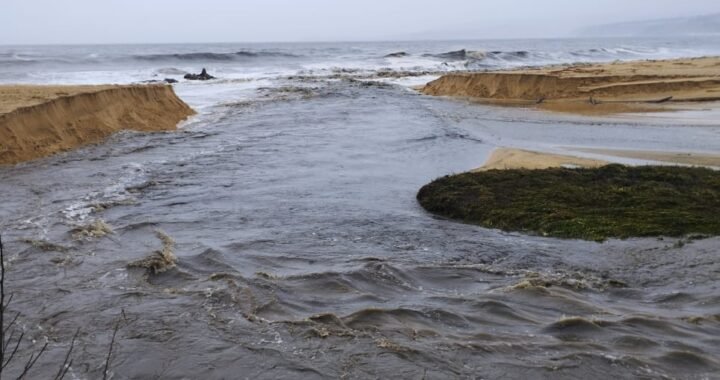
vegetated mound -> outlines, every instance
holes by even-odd
[[[630,167],[614,164],[598,168],[582,169],[555,168],[539,170],[514,169],[467,173],[440,178],[422,188],[417,197],[423,207],[434,214],[485,227],[511,231],[527,232],[562,238],[576,238],[600,241],[609,238],[647,237],[651,236],[720,235],[720,172],[704,168],[657,166]]]

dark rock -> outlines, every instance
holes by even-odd
[[[203,80],[201,81],[215,79],[215,77],[208,74],[205,68],[203,68],[201,73],[199,74],[186,74],[183,79],[192,80]]]
[[[396,58],[405,57],[409,55],[408,53],[401,51],[402,52],[397,52],[385,55],[384,57],[387,58]]]
[[[165,77],[164,82],[170,84],[178,83],[179,82],[175,79],[171,78],[166,78]]]

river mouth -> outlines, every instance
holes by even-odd
[[[84,349],[74,371],[81,377],[95,378],[101,372],[113,327],[122,310],[125,314],[112,367],[118,378],[235,378],[357,378],[398,376],[402,378],[558,378],[657,377],[706,378],[720,371],[720,299],[717,294],[720,265],[716,259],[720,238],[680,243],[678,239],[636,239],[599,243],[526,236],[459,224],[429,215],[414,200],[418,188],[437,177],[478,168],[495,146],[549,147],[584,146],[658,149],[684,147],[704,151],[720,150],[717,126],[653,125],[632,119],[593,120],[490,107],[422,96],[403,87],[342,80],[301,83],[308,91],[268,90],[260,99],[201,107],[201,114],[177,133],[115,135],[109,142],[58,156],[0,170],[1,223],[10,269],[8,282],[24,324],[34,337],[48,336],[53,344],[37,373],[55,374],[54,359],[62,357],[76,328],[81,327],[80,344]],[[126,266],[164,247],[156,232],[161,230],[174,240],[178,266],[157,275]],[[73,233],[99,219],[114,230],[103,237]],[[178,94],[197,90],[180,86]]]

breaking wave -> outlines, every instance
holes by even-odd
[[[255,51],[244,50],[236,52],[224,53],[205,52],[187,53],[153,54],[137,55],[133,56],[134,59],[145,61],[166,61],[170,60],[183,61],[234,61],[250,59],[275,58],[298,58],[298,55],[288,53],[272,51]]]

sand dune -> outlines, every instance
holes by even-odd
[[[195,112],[178,98],[171,87],[162,85],[138,86],[0,86],[0,164],[13,164],[46,156],[87,144],[99,142],[114,133],[124,129],[140,131],[162,131],[175,129],[178,123]]]
[[[661,110],[668,104],[692,101],[720,101],[720,57],[704,58],[655,61],[644,61],[566,66],[552,66],[544,68],[491,72],[448,74],[428,84],[421,91],[427,95],[465,97],[494,103],[535,105],[551,110],[575,112],[593,111],[608,112],[631,112]]]

